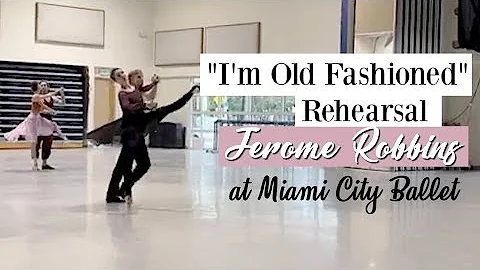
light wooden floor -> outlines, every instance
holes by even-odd
[[[151,150],[152,168],[134,190],[135,203],[130,210],[124,205],[105,205],[104,200],[105,190],[119,149],[103,148],[54,151],[51,163],[58,170],[50,172],[31,172],[28,150],[15,150],[1,151],[0,212],[0,269],[11,270],[47,269],[52,270],[87,269],[110,270],[148,270],[167,269],[190,270],[235,269],[278,270],[286,269],[359,270],[368,269],[391,270],[477,270],[480,263],[480,172],[432,172],[408,173],[415,179],[427,176],[440,176],[446,181],[460,176],[462,192],[457,202],[412,202],[392,203],[387,200],[380,201],[376,215],[366,215],[363,201],[342,203],[332,197],[323,202],[297,201],[275,203],[254,198],[244,202],[232,202],[228,200],[229,190],[251,176],[254,193],[259,191],[260,180],[265,174],[276,175],[295,185],[320,184],[326,178],[333,186],[344,174],[359,178],[367,177],[376,184],[388,188],[390,173],[338,169],[294,168],[235,169],[218,167],[215,155],[195,151],[167,150]]]
[[[24,141],[10,142],[4,141],[0,141],[0,150],[13,149],[29,149],[30,147],[30,142]],[[63,149],[82,148],[83,146],[83,142],[79,141],[54,141],[52,147],[55,149]]]

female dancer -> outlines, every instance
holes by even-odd
[[[58,136],[64,140],[67,140],[66,136],[62,132],[58,125],[52,120],[53,116],[52,113],[54,104],[65,105],[65,97],[64,92],[62,87],[59,92],[61,97],[54,96],[45,98],[43,102],[45,106],[50,109],[44,110],[39,114],[43,117],[51,121],[55,124],[56,128],[55,132]],[[53,142],[53,134],[49,136],[39,136],[37,139],[35,154],[37,159],[39,158],[40,154],[40,147],[42,150],[42,170],[53,170],[54,168],[47,163],[50,156]],[[44,95],[49,93],[50,91],[48,83],[45,81],[41,81],[39,85],[40,89],[40,94]]]
[[[157,93],[157,85],[159,81],[158,75],[154,74],[151,79],[151,83],[147,85],[144,85],[144,79],[143,70],[137,69],[129,72],[128,77],[129,84],[135,88],[135,90],[141,92],[143,100],[144,108],[144,112],[147,113],[153,110],[157,109],[158,104],[155,101]],[[148,123],[145,130],[147,135],[151,132],[155,126],[155,122],[151,121],[153,122]]]
[[[27,118],[13,130],[5,134],[4,137],[9,141],[17,141],[20,136],[24,135],[26,140],[31,141],[31,156],[33,164],[33,171],[39,171],[37,159],[35,153],[36,145],[38,136],[50,136],[55,132],[56,128],[55,124],[51,121],[40,116],[40,112],[43,110],[52,110],[45,106],[43,102],[47,98],[56,95],[59,91],[52,92],[44,95],[40,94],[40,91],[38,82],[32,82],[32,89],[33,93],[32,100],[31,111]]]
[[[129,72],[128,76],[129,84],[142,93],[143,100],[145,108],[148,111],[156,109],[158,105],[155,101],[157,93],[157,85],[159,81],[158,75],[153,75],[151,79],[151,83],[144,86],[144,78],[142,70],[138,69]]]

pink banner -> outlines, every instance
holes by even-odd
[[[317,128],[291,127],[256,126],[225,126],[219,128],[219,165],[224,166],[257,166],[270,167],[293,166],[324,167],[461,167],[469,166],[468,151],[468,127],[458,126],[427,128]]]

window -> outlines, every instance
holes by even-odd
[[[197,113],[193,113],[192,116],[192,129],[194,130],[198,130],[202,128],[202,115]]]
[[[252,112],[265,113],[278,113],[283,112],[282,103],[282,97],[252,97]]]
[[[246,97],[241,97],[234,96],[230,97],[227,97],[226,100],[226,107],[228,112],[243,112],[248,111],[246,104]]]
[[[215,112],[219,110],[221,103],[221,97],[209,97],[211,96],[207,97],[207,111],[211,112]]]
[[[285,97],[285,101],[284,110],[285,113],[294,113],[295,101],[295,97],[289,96],[290,97]]]
[[[294,121],[294,113],[295,97],[259,97],[227,96],[205,97],[197,96],[193,99],[192,106],[192,117],[191,121],[192,137],[203,140],[203,148],[215,148],[214,144],[215,142],[214,126],[216,119],[222,119],[238,121],[256,121],[273,122]]]

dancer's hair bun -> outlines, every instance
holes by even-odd
[[[31,84],[31,88],[32,92],[36,92],[38,89],[39,85],[38,81],[32,81]]]

